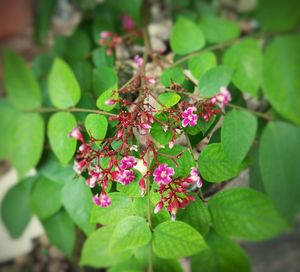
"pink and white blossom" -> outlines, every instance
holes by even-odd
[[[144,177],[140,179],[139,184],[140,189],[141,193],[141,196],[144,197],[145,196],[146,188],[146,183]]]
[[[117,171],[115,180],[119,182],[123,185],[127,185],[132,182],[135,178],[135,172],[131,170],[126,170],[122,171]]]
[[[85,168],[86,166],[86,162],[85,160],[77,161],[76,160],[74,161],[73,170],[77,173],[75,174],[81,175],[81,174]]]
[[[165,185],[169,184],[172,180],[172,177],[175,173],[174,169],[172,167],[168,167],[168,165],[166,164],[161,164],[153,171],[154,181],[157,182],[160,186],[160,184]]]
[[[123,158],[122,159],[120,162],[120,166],[118,167],[122,170],[130,169],[131,168],[137,165],[137,162],[135,158],[131,156],[127,156]]]
[[[192,127],[196,125],[197,123],[198,118],[197,114],[194,113],[194,111],[197,111],[196,107],[188,107],[182,114],[182,118],[183,118],[182,122],[182,126],[185,127],[188,125],[190,125]]]
[[[196,167],[192,167],[190,173],[190,174],[187,179],[189,181],[194,183],[199,188],[203,187],[202,186],[202,181],[198,171]]]
[[[97,205],[98,206],[102,207],[106,207],[110,206],[111,202],[111,200],[109,196],[108,196],[106,192],[101,192],[100,197],[99,194],[96,194],[93,198],[93,203]]]
[[[221,86],[220,91],[218,94],[211,98],[211,103],[213,104],[217,104],[222,108],[223,108],[230,102],[232,98],[230,93],[228,89],[226,87],[222,87]]]
[[[69,137],[72,138],[74,138],[79,141],[83,142],[83,138],[82,134],[80,130],[80,127],[78,127],[74,128],[69,134]]]

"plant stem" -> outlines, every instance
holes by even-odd
[[[143,61],[142,72],[145,77],[145,71],[146,63],[148,55],[154,56],[153,55],[153,51],[150,39],[150,37],[148,29],[148,25],[150,18],[150,12],[151,4],[149,0],[144,0],[141,7],[141,22],[145,47],[145,52],[143,57]],[[146,183],[147,189],[147,218],[150,230],[152,229],[151,214],[150,187],[151,186],[150,182],[150,178],[148,175],[147,180],[147,185]],[[149,243],[148,258],[148,272],[153,272],[153,262],[152,245],[152,241],[151,239]],[[147,155],[146,160],[149,166],[150,162],[150,152],[147,152]],[[153,59],[154,61],[157,59]],[[142,84],[144,83],[143,81]]]
[[[35,110],[26,111],[29,112],[36,112],[43,113],[60,112],[78,112],[93,113],[102,114],[112,116],[116,116],[115,114],[103,111],[90,109],[80,108],[69,108],[65,109],[51,108],[39,108]]]

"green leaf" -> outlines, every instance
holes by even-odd
[[[202,32],[198,26],[194,23],[186,18],[180,17],[176,22],[171,32],[170,40],[171,50],[177,54],[182,55],[190,53],[194,51],[196,51],[204,47],[205,43],[204,36]]]
[[[63,210],[62,210],[50,217],[42,221],[43,226],[46,232],[47,236],[51,243],[64,253],[67,257],[71,259],[73,254],[73,249],[75,245],[76,236],[75,230],[75,226],[70,218],[67,213]]]
[[[106,105],[106,101],[110,99],[115,99],[116,101],[119,97],[118,93],[116,92],[117,88],[117,85],[115,85],[115,87],[108,90],[102,93],[98,98],[96,102],[97,107],[102,110],[106,111],[110,111],[116,106],[114,105]]]
[[[195,78],[199,79],[204,73],[217,65],[217,62],[216,57],[214,53],[209,51],[199,55],[192,58],[188,61],[188,67],[191,72]]]
[[[53,14],[57,5],[57,0],[50,1],[46,0],[42,0],[38,2],[37,3],[37,7],[35,15],[35,25],[34,34],[35,38],[39,44],[41,44],[46,40],[51,25],[52,19]]]
[[[80,265],[90,266],[96,268],[105,268],[124,261],[131,257],[132,254],[130,250],[112,254],[109,252],[109,248],[108,246],[111,239],[112,234],[114,230],[115,226],[105,226],[97,230],[88,237],[84,244],[81,252]]]
[[[116,253],[139,247],[146,244],[150,241],[151,237],[151,232],[144,218],[136,216],[128,216],[119,222],[114,230],[109,244],[109,248],[111,253]]]
[[[80,87],[72,71],[66,62],[61,59],[56,58],[51,69],[49,77],[49,90],[50,98],[54,106],[58,108],[62,108],[62,109],[75,106],[79,102],[80,98]]]
[[[167,92],[160,94],[158,97],[158,101],[166,107],[169,108],[175,105],[179,102],[181,98],[179,94],[168,92]]]
[[[299,181],[300,171],[299,166],[300,152],[300,128],[284,122],[272,122],[266,126],[261,137],[259,153],[259,159],[260,169],[265,189],[272,199],[279,211],[289,220],[293,220],[300,209],[300,200]]]
[[[35,213],[40,219],[44,219],[49,217],[58,211],[62,207],[61,192],[62,187],[61,185],[50,180],[40,175],[37,179],[31,193],[30,200],[30,205],[33,213]]]
[[[174,178],[175,177],[186,177],[190,174],[191,168],[195,166],[195,161],[192,155],[189,151],[189,150],[182,146],[178,146],[176,145],[171,149],[167,147],[161,149],[160,148],[158,152],[163,154],[167,154],[167,155],[176,157],[178,155],[182,152],[182,154],[176,161],[177,164],[173,163],[175,162],[169,158],[165,156],[158,156],[158,162],[161,163],[165,163],[174,168],[175,172]]]
[[[16,124],[20,114],[16,109],[11,106],[9,102],[5,99],[1,99],[0,102],[0,132],[1,130],[0,137],[0,160],[9,158],[9,155],[12,148],[15,144],[11,136],[15,134]]]
[[[121,192],[130,197],[137,198],[141,197],[141,191],[139,186],[139,182],[142,177],[142,176],[141,172],[135,169],[134,170],[135,174],[136,173],[134,181],[129,184],[125,186],[120,183],[117,183],[117,190]]]
[[[95,229],[95,224],[90,223],[90,218],[91,210],[93,205],[92,198],[92,194],[88,186],[87,187],[83,178],[78,178],[77,180],[73,180],[67,181],[62,190],[62,197],[63,205],[75,224],[87,235],[91,234]]]
[[[238,238],[254,241],[257,241],[267,239],[274,237],[287,229],[286,223],[278,213],[269,197],[262,193],[248,188],[235,188],[227,190],[218,193],[210,199],[208,205],[212,218],[213,226],[217,232],[223,235]]]
[[[199,24],[203,32],[205,38],[207,42],[212,43],[219,43],[223,42],[237,38],[240,34],[240,28],[238,24],[236,22],[225,19],[220,17],[216,17],[212,15],[208,15],[201,17]]]
[[[48,127],[48,137],[53,151],[57,157],[61,162],[65,164],[69,162],[72,158],[75,152],[77,143],[75,138],[69,138],[69,134],[77,125],[75,117],[71,113],[67,112],[59,112],[52,115],[49,120]]]
[[[89,52],[91,48],[91,42],[88,35],[84,30],[80,29],[77,29],[67,41],[67,45],[66,45],[68,49],[66,52],[66,57],[70,60],[81,60],[88,56]]]
[[[169,130],[165,131],[165,129],[162,124],[158,123],[160,122],[155,121],[152,126],[151,130],[150,131],[152,137],[161,144],[164,145],[168,144],[171,141],[172,137],[172,132]],[[165,123],[169,120],[168,119],[166,116],[160,114],[156,114],[155,117],[157,119]]]
[[[183,270],[179,260],[175,259],[164,259],[160,258],[154,254],[152,255],[153,271],[158,272],[171,272],[169,271],[176,272],[183,272]],[[147,245],[134,249],[134,256],[135,258],[143,267],[145,270],[148,266],[149,268],[148,259],[149,249],[149,245]]]
[[[140,263],[134,258],[133,257],[121,263],[115,265],[110,268],[107,272],[141,272],[145,271],[142,267]]]
[[[114,192],[109,194],[109,195],[111,199],[111,205],[108,207],[101,207],[94,205],[92,208],[91,213],[91,217],[90,221],[93,223],[99,223],[104,225],[111,224],[116,224],[121,220],[126,217],[130,215],[132,215],[132,200],[124,194],[118,192]]]
[[[213,68],[212,68],[203,74],[198,83],[198,87],[200,94],[207,98],[211,97],[219,93],[221,87],[225,87],[228,86],[231,80],[232,74],[232,70],[229,68],[225,66],[217,66]]]
[[[75,173],[72,166],[70,165],[62,165],[58,160],[53,153],[50,153],[47,157],[43,159],[41,163],[39,164],[37,169],[38,173],[45,177],[46,178],[59,184],[64,184],[69,180],[73,180],[75,176]]]
[[[20,56],[13,52],[5,51],[4,54],[4,83],[7,94],[9,99],[14,106],[20,109],[27,110],[35,109],[41,106],[42,102],[42,98],[41,91],[39,85],[32,72],[28,67],[25,62]]]
[[[289,30],[299,22],[300,15],[299,14],[299,0],[287,0],[283,1],[279,0],[265,0],[263,1],[259,1],[256,11],[256,16],[261,26],[263,31],[267,31],[271,32],[274,31],[282,31]]]
[[[100,95],[104,92],[108,90],[117,89],[117,77],[115,72],[113,68],[112,67],[104,66],[100,66],[93,70],[93,91],[96,96]]]
[[[35,180],[34,176],[24,179],[20,181],[9,189],[9,190],[4,197],[1,204],[1,215],[3,223],[12,238],[16,239],[20,237],[23,233],[27,226],[31,218],[31,213],[29,201],[30,201],[30,194],[32,186]]]
[[[300,81],[299,77],[300,71],[300,57],[299,53],[300,49],[300,35],[290,36],[276,37],[268,46],[264,57],[263,74],[263,89],[267,98],[276,111],[286,118],[300,125]]]
[[[172,222],[173,221],[168,221],[159,225],[154,229],[153,238],[153,247],[154,253],[158,256],[162,258],[176,258],[193,255],[206,248],[207,246],[202,236],[193,228],[187,224],[183,222],[178,221]]]
[[[72,69],[77,79],[81,89],[83,93],[83,97],[90,91],[92,83],[92,67],[90,63],[86,61],[79,61],[71,64]]]
[[[262,75],[262,54],[261,49],[256,40],[248,38],[233,46],[228,49],[225,53],[223,59],[224,64],[233,69],[234,71],[232,78],[233,83],[235,84],[237,88],[256,97],[261,83]]]
[[[201,153],[198,161],[199,165],[199,169],[202,176],[206,181],[211,182],[218,182],[227,181],[234,177],[238,175],[243,168],[243,165],[229,159],[226,155],[221,144],[217,143],[208,145]]]
[[[86,117],[85,121],[85,125],[86,129],[91,136],[97,140],[103,140],[105,137],[107,131],[108,123],[108,122],[105,116],[97,114],[90,114]]]
[[[198,231],[203,235],[207,233],[210,227],[211,223],[211,218],[206,205],[202,202],[202,200],[195,196],[196,200],[192,202],[183,209],[180,209],[176,217],[177,220],[186,222],[187,223]]]
[[[168,87],[172,85],[174,83],[182,84],[184,82],[185,76],[183,70],[178,67],[170,67],[172,68],[168,68],[163,71],[160,77],[160,81],[164,86]]]
[[[192,257],[192,261],[191,266],[192,272],[221,272],[219,271],[234,272],[238,271],[241,272],[250,272],[250,262],[248,257],[244,251],[235,243],[229,239],[225,237],[219,236],[216,232],[212,231],[207,235],[206,235],[205,239],[209,247],[207,249]]]
[[[234,161],[238,162],[242,162],[251,147],[254,140],[257,128],[257,119],[250,113],[245,111],[233,110],[226,114],[222,125],[221,134],[221,140],[224,152],[228,158]]]
[[[39,114],[35,113],[28,113],[20,115],[15,121],[15,125],[13,133],[11,136],[13,145],[12,144],[9,156],[12,163],[16,168],[20,176],[24,176],[27,172],[39,162],[42,153],[44,141],[45,127],[43,118]]]
[[[109,56],[106,52],[106,48],[104,47],[103,47],[95,49],[92,53],[92,58],[93,64],[97,67],[101,67],[106,66],[113,67],[114,61],[113,55]]]
[[[32,62],[32,70],[36,78],[41,79],[45,78],[48,74],[52,65],[52,64],[55,57],[54,53],[50,51],[48,52],[42,53],[36,56]]]

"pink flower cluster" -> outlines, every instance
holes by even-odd
[[[175,173],[174,169],[166,164],[161,164],[153,171],[154,180],[159,186],[158,192],[159,192],[161,200],[159,201],[154,210],[154,213],[157,213],[165,206],[167,210],[170,214],[172,220],[175,220],[177,212],[179,208],[183,208],[189,203],[194,200],[193,196],[188,195],[187,189],[195,184],[198,188],[202,188],[202,182],[198,170],[194,167],[192,167],[189,176],[186,178],[174,178],[172,177]]]
[[[114,175],[115,179],[123,185],[127,185],[133,181],[135,177],[135,172],[132,170],[127,170],[133,168],[137,163],[134,157],[130,156],[126,156],[128,157],[125,157],[120,161],[119,168],[115,173]]]

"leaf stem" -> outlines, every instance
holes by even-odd
[[[272,121],[272,119],[268,114],[252,110],[251,109],[242,107],[237,105],[232,104],[228,104],[226,105],[232,108],[237,109],[238,109],[242,110],[247,111],[261,118],[265,119],[269,121]]]
[[[116,116],[115,114],[104,111],[90,109],[80,108],[72,108],[62,109],[54,108],[48,107],[50,108],[39,108],[34,110],[26,111],[27,112],[36,112],[43,113],[60,112],[78,112],[93,113],[102,114],[112,116]]]

